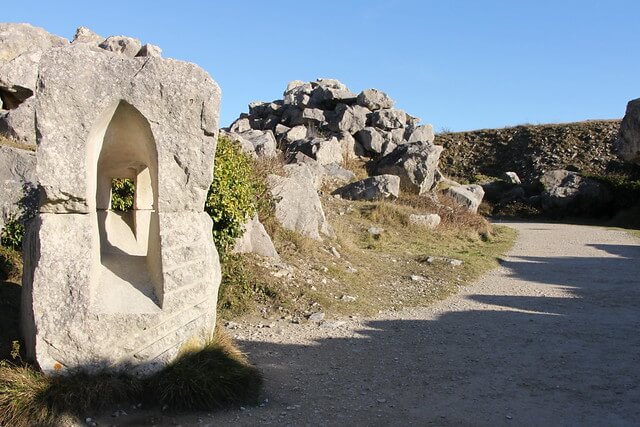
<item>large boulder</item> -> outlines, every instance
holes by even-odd
[[[400,177],[393,175],[378,175],[351,183],[334,191],[334,194],[338,194],[343,198],[351,200],[370,200],[395,199],[399,196],[400,190]]]
[[[7,146],[0,145],[0,230],[3,229],[7,221],[11,219],[25,219],[31,216],[34,212],[37,205],[37,191],[36,193],[37,182],[35,174],[36,160],[34,152]]]
[[[294,231],[304,236],[317,240],[322,240],[322,235],[333,236],[333,231],[325,216],[320,199],[313,184],[315,178],[308,166],[301,164],[296,164],[285,167],[286,176],[268,175],[267,184],[275,203],[275,217],[284,228]]]
[[[625,115],[621,123],[618,140],[616,142],[616,148],[620,157],[626,161],[635,163],[640,165],[640,98],[628,102]]]
[[[242,138],[241,143],[245,152],[255,157],[262,158],[273,158],[278,154],[277,143],[274,135],[271,130],[261,131],[263,130],[252,130],[254,129],[236,134],[241,138]],[[250,144],[243,143],[242,139],[249,142]]]
[[[392,108],[394,103],[392,99],[385,93],[376,89],[365,89],[358,95],[357,100],[358,105],[362,106],[372,111],[383,109],[388,109]]]
[[[382,109],[376,111],[372,113],[371,118],[371,124],[376,127],[387,130],[395,129],[404,127],[406,123],[406,114],[404,111],[397,109]]]
[[[253,216],[244,226],[244,234],[236,240],[233,250],[234,253],[252,253],[267,257],[275,258],[279,258],[277,251],[263,225],[259,220],[257,216]]]
[[[594,180],[583,177],[577,173],[565,170],[554,170],[545,173],[539,180],[544,189],[540,199],[543,210],[561,215],[574,213],[581,214],[598,214],[611,202],[612,197],[606,186]]]
[[[307,138],[302,140],[298,140],[291,144],[287,149],[289,158],[293,158],[296,154],[300,152],[317,161],[319,164],[324,165],[334,163],[341,164],[343,161],[343,149],[341,144],[336,137],[326,138],[319,137],[317,138]]]
[[[441,217],[437,214],[431,213],[429,214],[411,214],[409,217],[409,222],[414,225],[416,225],[430,229],[436,229],[441,222]]]
[[[69,45],[68,41],[61,37],[50,34],[42,28],[35,27],[29,24],[0,23],[0,97],[2,109],[13,109],[34,94],[38,72],[38,64],[43,53],[52,47]]]
[[[376,168],[377,174],[390,174],[399,176],[401,180],[401,184],[402,188],[410,192],[420,194],[424,194],[430,191],[434,185],[434,178],[435,174],[443,147],[422,141],[397,146],[391,153],[381,158]]]
[[[339,132],[345,132],[352,135],[365,128],[367,121],[367,116],[372,112],[364,107],[357,105],[349,106],[345,104],[339,104],[336,108],[334,114],[329,121],[328,126],[332,131]]]
[[[447,188],[444,192],[458,203],[466,208],[471,212],[476,213],[484,197],[484,191],[482,186],[473,184],[475,185],[468,185],[454,186]]]
[[[433,143],[435,137],[432,125],[428,124],[427,125],[423,125],[413,128],[409,128],[410,130],[407,141],[411,143],[414,142],[420,142],[420,141],[424,142]]]
[[[35,147],[36,143],[35,114],[35,98],[30,97],[15,108],[0,114],[0,134],[18,143]]]
[[[376,154],[381,154],[383,151],[385,143],[385,139],[380,131],[374,127],[365,127],[355,135],[356,139],[362,146],[366,150],[371,153]]]

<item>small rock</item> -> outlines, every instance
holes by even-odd
[[[335,247],[331,247],[331,249],[330,249],[333,256],[335,256],[337,258],[341,258],[341,256],[340,254]]]
[[[423,276],[417,275],[411,275],[410,277],[412,281],[423,281],[427,279]]]
[[[351,266],[347,266],[346,270],[348,273],[352,273],[353,274],[358,272],[359,271],[355,268]]]
[[[380,403],[386,403],[386,399],[377,399],[377,402]]]
[[[228,322],[227,322],[225,326],[229,329],[237,329],[239,328],[239,324],[235,322],[230,321]]]
[[[342,301],[347,302],[352,302],[356,300],[357,298],[358,297],[347,295],[343,295],[341,298]]]
[[[309,321],[316,322],[322,322],[324,319],[325,318],[325,314],[322,312],[318,312],[311,314],[308,319]]]
[[[371,227],[367,230],[369,234],[375,238],[378,238],[384,231],[384,229],[379,227]]]

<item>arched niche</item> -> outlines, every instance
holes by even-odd
[[[95,221],[92,288],[93,307],[99,312],[110,313],[148,313],[160,310],[163,294],[158,215],[156,210],[158,194],[158,159],[155,141],[148,121],[136,108],[124,101],[119,101],[104,112],[90,133],[88,152],[88,204],[91,210],[95,210]],[[133,180],[135,188],[133,209],[123,213],[113,210],[111,205],[113,180],[122,178]]]

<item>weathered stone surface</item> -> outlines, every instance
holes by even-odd
[[[85,49],[76,44],[65,48],[51,49],[43,57],[40,63],[40,83],[36,98],[37,124],[41,137],[38,153],[37,173],[43,190],[42,212],[91,212],[90,205],[95,202],[87,183],[87,161],[102,135],[95,132],[106,132],[102,124],[108,123],[120,106],[122,113],[133,111],[145,118],[142,124],[130,123],[141,132],[152,132],[157,149],[158,165],[165,173],[158,176],[158,208],[163,212],[202,208],[212,177],[212,169],[218,129],[217,115],[220,99],[220,89],[207,73],[193,64],[162,58],[128,58]],[[122,138],[133,138],[123,133]],[[87,145],[87,140],[95,141]]]
[[[297,140],[288,147],[289,157],[294,156],[296,152],[301,152],[315,160],[322,165],[333,163],[341,164],[343,162],[342,147],[339,141],[334,136],[329,139],[321,138],[314,138],[302,140]]]
[[[382,109],[376,111],[372,113],[371,118],[371,125],[383,129],[389,130],[404,127],[406,120],[406,114],[404,111],[396,109]]]
[[[0,230],[4,228],[6,221],[12,218],[20,218],[24,215],[29,216],[33,214],[37,205],[37,196],[35,190],[37,183],[35,175],[35,168],[36,160],[34,152],[23,150],[16,148],[4,146],[0,146]]]
[[[296,106],[302,108],[306,107],[310,104],[311,96],[314,88],[311,83],[306,83],[298,81],[294,81],[289,83],[287,90],[283,93],[284,99],[284,105],[289,105]]]
[[[224,130],[220,130],[220,136],[229,138],[232,141],[236,142],[242,151],[254,157],[257,157],[253,143],[241,136],[241,134],[236,133],[232,132],[228,132]]]
[[[508,171],[504,173],[501,177],[502,180],[508,183],[516,185],[520,185],[521,181],[517,173]]]
[[[207,337],[215,324],[215,310],[220,272],[217,252],[210,237],[212,222],[206,213],[158,213],[159,238],[166,244],[160,255],[160,261],[168,271],[163,274],[164,288],[159,294],[138,284],[139,290],[124,281],[139,279],[139,271],[121,270],[118,277],[99,261],[97,272],[91,260],[98,244],[92,231],[98,222],[96,214],[40,214],[31,223],[26,237],[24,251],[25,263],[23,286],[22,324],[28,357],[36,359],[41,369],[47,373],[59,373],[79,367],[90,372],[104,369],[149,374],[166,365],[177,355],[182,344],[188,340]]]
[[[209,337],[214,327],[220,268],[211,233],[212,219],[202,210],[211,180],[218,128],[219,88],[206,72],[192,64],[154,57],[138,58],[109,54],[77,44],[48,50],[40,61],[36,108],[38,132],[37,175],[43,190],[39,212],[29,226],[24,253],[22,328],[25,336],[27,353],[47,373],[78,368],[94,371],[104,368],[130,371],[149,374],[170,362],[187,339]],[[134,209],[124,214],[110,210],[112,178],[133,178],[136,183]]]
[[[334,79],[318,79],[316,83],[317,86],[314,89],[311,96],[311,100],[312,104],[329,108],[340,103],[347,104],[352,104],[356,102],[356,95],[348,90],[346,86],[340,82]]]
[[[389,109],[393,107],[393,100],[385,93],[376,89],[368,89],[363,91],[358,95],[357,100],[358,105],[365,107],[372,111],[383,109]]]
[[[99,47],[107,51],[121,54],[125,56],[131,57],[135,57],[138,53],[142,47],[140,41],[134,38],[123,36],[110,36],[98,45]]]
[[[400,177],[393,175],[379,175],[360,180],[347,185],[336,190],[333,194],[338,194],[343,198],[353,200],[369,200],[394,199],[399,196],[400,188]]]
[[[620,157],[626,161],[638,164],[640,164],[640,98],[628,102],[626,112],[621,124],[618,138],[616,142],[616,148]]]
[[[432,125],[428,124],[426,125],[418,126],[412,129],[408,138],[408,143],[417,142],[424,142],[433,143],[435,137]]]
[[[275,214],[276,218],[284,228],[294,231],[304,236],[321,241],[321,234],[329,236],[333,235],[333,231],[325,216],[319,197],[313,185],[314,178],[306,164],[289,165],[286,169],[287,176],[269,175],[267,183],[273,197],[276,201]]]
[[[358,105],[350,106],[344,104],[340,104],[335,108],[335,113],[329,122],[328,128],[336,132],[345,132],[352,135],[365,128],[367,120],[367,115],[371,113],[369,110]]]
[[[572,172],[565,170],[554,170],[545,173],[540,180],[544,190],[541,196],[541,202],[543,210],[561,214],[566,214],[578,212],[582,214],[597,214],[599,210],[603,209],[611,201],[612,197],[607,188],[602,184],[594,180],[580,176],[578,173]]]
[[[240,133],[244,132],[249,131],[252,129],[251,127],[249,118],[245,117],[242,117],[233,122],[229,128],[230,131],[234,133]]]
[[[465,185],[463,186],[458,186],[450,187],[445,190],[445,194],[453,198],[457,202],[468,209],[470,211],[475,213],[480,205],[484,195],[484,191],[480,185]]]
[[[280,259],[275,247],[271,239],[256,215],[244,225],[244,232],[242,236],[236,240],[233,250],[234,253],[254,253],[262,256]]]
[[[82,26],[77,28],[74,36],[71,43],[73,44],[82,43],[92,45],[97,47],[101,42],[105,40],[105,38],[97,34],[88,28]]]
[[[382,153],[385,141],[382,135],[376,128],[372,127],[366,127],[358,132],[355,136],[358,142],[369,152],[376,154]]]
[[[35,98],[31,97],[22,103],[16,108],[8,111],[0,116],[0,135],[3,135],[12,140],[26,145],[30,145],[35,147],[36,143],[35,116]]]
[[[162,55],[162,49],[158,46],[151,44],[144,44],[140,49],[136,55],[138,57],[161,57]]]
[[[356,178],[356,175],[352,172],[340,166],[337,163],[323,164],[325,181],[342,182],[348,182]]]
[[[299,176],[304,179],[311,177],[312,181],[311,182],[313,186],[316,190],[320,190],[324,183],[325,173],[325,167],[312,158],[301,152],[295,154],[292,160],[293,164],[285,165],[284,167],[285,171],[290,172]],[[299,166],[306,170],[304,172],[300,172]]]
[[[313,123],[316,125],[323,123],[325,120],[325,114],[323,110],[315,108],[305,108],[302,112],[301,118],[304,123],[308,124]]]
[[[412,224],[425,227],[429,229],[435,229],[439,225],[441,221],[441,217],[437,214],[432,213],[430,214],[421,215],[415,214],[411,214],[409,217],[409,222]]]
[[[345,160],[354,158],[363,154],[356,149],[356,142],[353,136],[349,133],[345,132],[341,132],[336,138],[337,138],[342,148],[342,155]]]
[[[306,126],[299,125],[291,128],[287,131],[283,139],[287,144],[291,143],[295,141],[306,139],[308,131]]]
[[[424,194],[431,190],[434,185],[434,177],[438,164],[439,158],[443,148],[426,142],[417,142],[400,145],[395,148],[393,152],[381,158],[376,169],[378,174],[390,174],[399,176],[401,179],[401,186],[408,191],[419,194]]]
[[[249,130],[239,134],[244,140],[248,141],[252,144],[253,148],[252,152],[248,151],[249,152],[257,157],[270,158],[275,157],[278,153],[276,140],[272,131],[268,130],[264,131],[256,130]]]

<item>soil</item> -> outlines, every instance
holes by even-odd
[[[265,374],[265,387],[260,405],[211,413],[174,414],[124,408],[128,415],[97,417],[97,425],[452,425],[640,425],[640,241],[620,230],[574,225],[535,223],[511,223],[520,233],[517,243],[502,261],[501,266],[453,296],[429,306],[382,313],[373,318],[325,319],[320,323],[294,324],[280,320],[267,325],[247,322],[229,325],[230,332]]]

